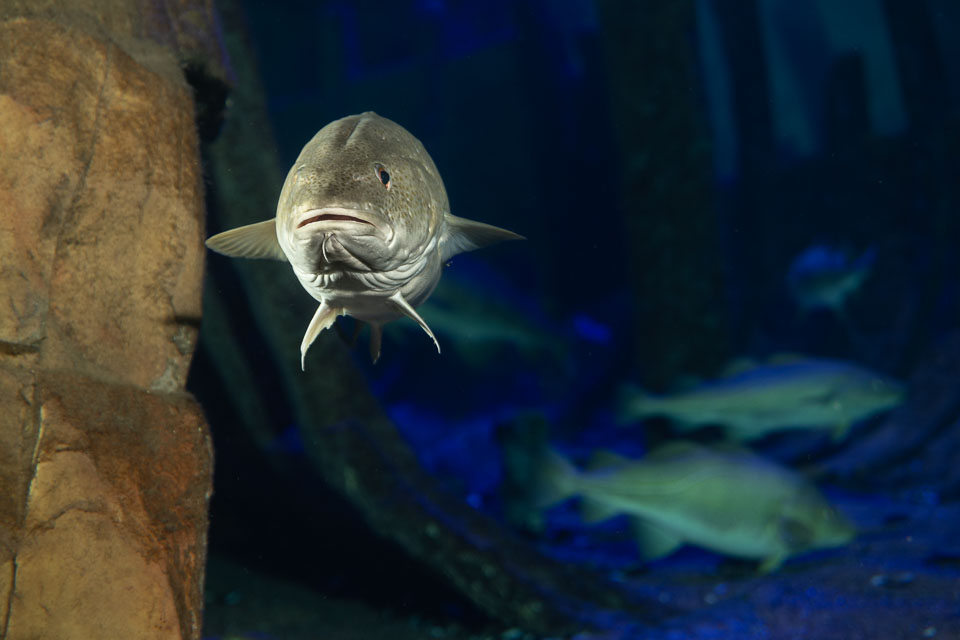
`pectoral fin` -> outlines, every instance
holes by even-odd
[[[398,291],[388,299],[407,316],[416,321],[420,326],[429,336],[434,342],[440,354],[440,346],[432,331],[426,323],[417,313],[414,309],[403,297],[401,293]]]
[[[842,421],[835,426],[831,432],[831,440],[834,442],[839,442],[845,438],[850,428],[851,424],[849,421]]]
[[[506,240],[517,239],[524,239],[523,236],[495,226],[458,217],[448,213],[445,214],[446,230],[440,241],[441,256],[443,262],[457,254],[477,249]]]
[[[658,526],[640,518],[632,518],[631,525],[638,547],[639,553],[644,560],[651,560],[667,556],[685,543],[682,539]]]
[[[343,315],[343,309],[330,307],[324,302],[319,306],[310,323],[303,338],[301,345],[301,360],[302,370],[305,371],[305,356],[307,351],[319,333],[332,325],[338,315]]]
[[[809,548],[814,539],[814,531],[806,524],[795,519],[784,516],[779,520],[778,527],[780,538],[786,548],[794,552],[803,550]]]
[[[277,240],[275,218],[265,221],[232,229],[215,235],[206,240],[206,246],[215,252],[232,257],[271,259],[286,261],[287,259]]]

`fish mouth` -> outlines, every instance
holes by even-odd
[[[366,225],[377,228],[377,225],[371,220],[376,215],[371,212],[361,210],[338,208],[326,208],[306,211],[303,218],[296,224],[296,230],[309,225],[327,223],[336,223],[329,226],[341,226],[337,223],[345,222]]]

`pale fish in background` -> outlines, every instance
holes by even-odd
[[[831,430],[835,437],[842,437],[853,423],[892,408],[902,402],[904,394],[903,385],[895,380],[849,362],[826,359],[790,359],[783,362],[776,360],[741,370],[727,377],[704,383],[686,391],[660,396],[650,395],[633,386],[627,386],[620,399],[619,418],[624,424],[652,417],[667,417],[682,431],[708,425],[721,425],[728,437],[740,441],[751,440],[773,432],[794,428]]]
[[[515,350],[526,362],[539,363],[551,368],[569,369],[570,343],[552,330],[547,320],[528,316],[511,304],[505,302],[491,286],[483,286],[463,277],[452,277],[449,273],[438,286],[429,300],[418,309],[421,316],[458,354],[464,361],[474,367],[483,367],[499,360],[505,350]]]
[[[856,260],[851,259],[845,251],[822,245],[813,245],[794,258],[787,275],[787,283],[789,290],[801,312],[805,313],[818,309],[826,309],[845,319],[844,304],[848,297],[859,289],[868,276],[876,257],[876,248],[870,247]]]
[[[796,472],[741,449],[710,449],[690,443],[674,441],[635,461],[610,453],[601,454],[590,470],[579,470],[553,450],[540,457],[538,472],[532,477],[534,506],[541,510],[572,496],[582,497],[582,517],[587,522],[596,522],[621,514],[633,516],[632,525],[642,555],[647,559],[665,556],[683,544],[690,544],[731,556],[759,560],[762,573],[776,570],[786,558],[809,550],[843,545],[855,537],[855,528],[846,517],[834,508],[815,486]]]
[[[399,125],[370,111],[336,120],[325,126],[306,144],[285,180],[274,219],[222,232],[207,240],[208,248],[228,256],[287,260],[306,292],[321,302],[301,342],[301,364],[304,368],[306,351],[320,332],[333,324],[337,316],[348,315],[371,325],[370,353],[375,362],[379,356],[383,323],[405,316],[414,319],[440,349],[435,337],[415,308],[427,299],[438,282],[444,263],[456,254],[522,236],[496,227],[451,215],[446,192],[437,168],[419,140]]]

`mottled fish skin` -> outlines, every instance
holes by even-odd
[[[223,254],[238,257],[287,259],[301,284],[320,304],[301,343],[302,367],[310,343],[340,315],[349,315],[371,325],[371,357],[378,359],[382,324],[405,315],[415,320],[436,343],[433,334],[414,309],[429,297],[440,277],[444,262],[458,253],[521,236],[499,228],[452,216],[440,173],[422,144],[403,127],[374,113],[368,112],[339,119],[322,128],[305,146],[287,176],[278,203],[275,219],[218,234],[207,241],[207,246]]]

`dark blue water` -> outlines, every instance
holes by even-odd
[[[352,365],[436,485],[529,543],[532,553],[595,572],[640,598],[679,608],[667,621],[583,614],[583,631],[652,638],[951,637],[960,633],[960,552],[956,545],[960,476],[952,466],[960,439],[960,181],[960,57],[960,12],[952,2],[885,0],[807,3],[773,0],[644,3],[580,0],[246,2],[233,8],[226,30],[245,39],[257,62],[276,157],[284,174],[314,132],[336,118],[371,110],[402,125],[423,142],[443,176],[453,214],[507,228],[527,238],[454,258],[431,302],[454,319],[434,327],[444,354],[408,319],[386,325],[381,360],[370,364],[363,332],[351,352]],[[625,384],[660,394],[680,393],[721,376],[731,363],[752,367],[780,354],[839,360],[905,383],[905,398],[893,412],[864,413],[841,440],[828,428],[777,429],[739,446],[800,475],[856,523],[862,534],[847,546],[797,555],[771,576],[757,575],[756,562],[689,545],[669,557],[643,563],[626,517],[586,525],[574,499],[541,513],[540,526],[525,530],[511,514],[511,488],[529,488],[533,480],[512,477],[503,447],[532,422],[547,426],[543,442],[582,466],[601,448],[635,458],[682,436],[712,447],[729,439],[721,418],[690,428],[669,415],[651,416],[625,429],[617,423]],[[241,393],[262,393],[272,409],[260,440],[229,431],[230,412],[211,408],[221,391],[194,379],[194,389],[208,408],[219,456],[210,550],[215,559],[296,584],[308,610],[312,598],[341,597],[435,625],[404,628],[412,634],[501,634],[516,622],[498,619],[390,540],[373,533],[352,505],[322,481],[304,443],[310,434],[286,402],[280,378]],[[245,579],[211,567],[210,637],[226,637],[229,585]],[[848,382],[820,381],[818,401],[855,403]],[[283,637],[264,620],[243,619],[243,637]],[[782,403],[799,402],[797,391],[786,391]],[[242,331],[256,342],[257,326]]]

